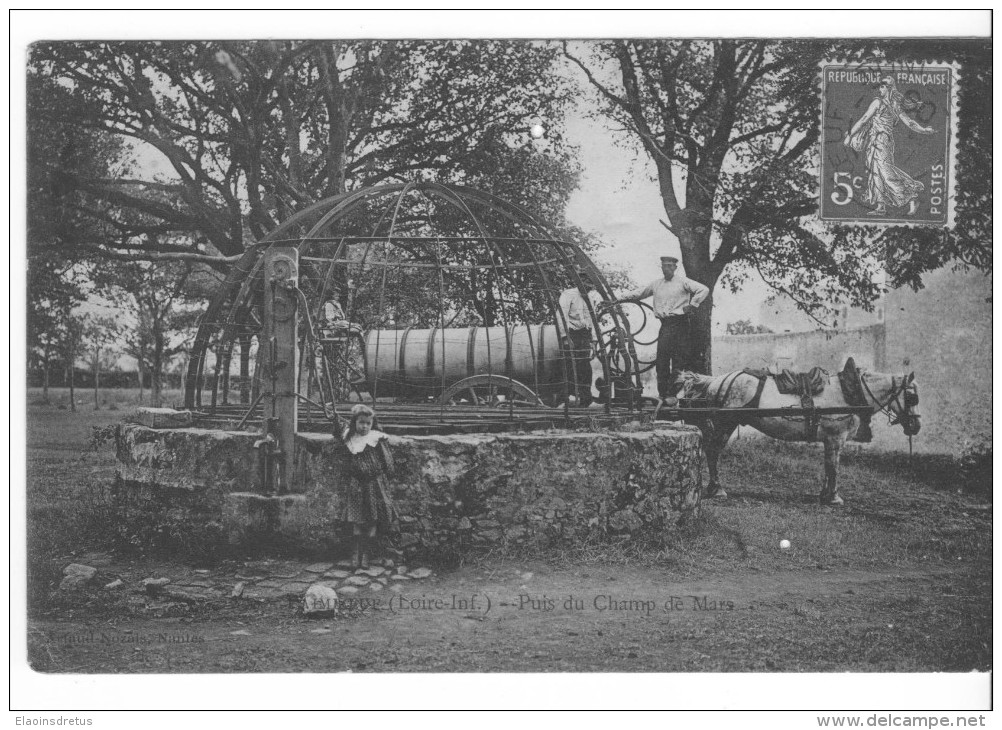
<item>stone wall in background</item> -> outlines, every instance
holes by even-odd
[[[718,336],[713,339],[713,373],[720,374],[749,367],[806,370],[819,366],[833,374],[841,370],[847,358],[851,355],[860,367],[881,371],[885,358],[885,325],[879,324],[850,330],[825,331],[820,330],[777,334],[740,335]],[[656,395],[656,374],[653,368],[642,375],[645,395]],[[654,346],[636,348],[640,361],[651,361],[657,358]]]
[[[917,292],[901,289],[890,292],[886,300],[886,367],[889,372],[914,372],[919,386],[922,432],[913,440],[917,452],[959,453],[970,443],[984,438],[991,444],[992,426],[992,277],[975,271],[963,272],[945,268],[922,276],[924,288]],[[899,446],[904,441],[899,428],[894,428],[892,437]]]
[[[713,364],[715,373],[723,373],[748,367],[756,368],[773,367],[781,369],[806,370],[819,366],[831,373],[840,371],[849,355],[854,358],[858,366],[879,371],[884,367],[885,329],[883,323],[855,329],[828,331],[819,330],[793,333],[725,336],[713,340]]]

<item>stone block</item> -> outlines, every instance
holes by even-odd
[[[89,580],[95,576],[97,572],[97,569],[91,566],[74,563],[70,563],[63,570],[63,576],[79,575],[84,577]]]
[[[164,592],[166,586],[170,583],[170,579],[165,577],[160,578],[147,578],[142,581],[142,584],[147,595],[152,596],[158,596]]]
[[[116,474],[126,496],[141,502],[177,503],[192,511],[207,511],[219,517],[224,497],[228,492],[252,489],[256,479],[256,453],[253,447],[257,434],[191,428],[155,429],[136,424],[121,424],[116,433],[117,464]]]
[[[300,532],[306,507],[305,498],[301,495],[263,495],[251,492],[234,492],[224,496],[222,510],[222,523],[230,544],[241,544],[261,535],[287,532],[293,534]]]
[[[319,573],[324,573],[334,568],[333,563],[314,563],[305,567],[306,572]]]
[[[66,566],[63,571],[64,576],[60,583],[59,590],[75,590],[85,586],[97,575],[97,569],[91,566],[73,563]]]
[[[405,533],[400,535],[397,544],[402,548],[410,547],[419,543],[420,539],[416,535]]]
[[[139,407],[126,419],[134,423],[155,429],[180,428],[190,427],[193,422],[192,412],[185,410],[180,411],[168,408]]]

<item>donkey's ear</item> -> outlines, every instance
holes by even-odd
[[[906,376],[906,384],[909,385],[913,382],[914,382],[915,376],[914,370]]]

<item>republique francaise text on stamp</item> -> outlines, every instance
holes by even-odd
[[[957,65],[936,63],[908,64],[853,64],[830,62],[822,65],[822,142],[820,176],[820,219],[838,223],[860,223],[872,225],[919,225],[945,227],[953,225],[957,116],[956,92],[958,75]]]

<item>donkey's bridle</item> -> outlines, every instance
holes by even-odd
[[[919,418],[916,415],[909,413],[908,409],[918,405],[918,392],[910,388],[911,384],[907,376],[901,376],[899,384],[897,376],[891,376],[891,394],[883,404],[877,398],[867,384],[865,373],[860,373],[860,382],[870,399],[876,404],[878,411],[887,415],[890,426]],[[897,406],[897,413],[891,406]]]

